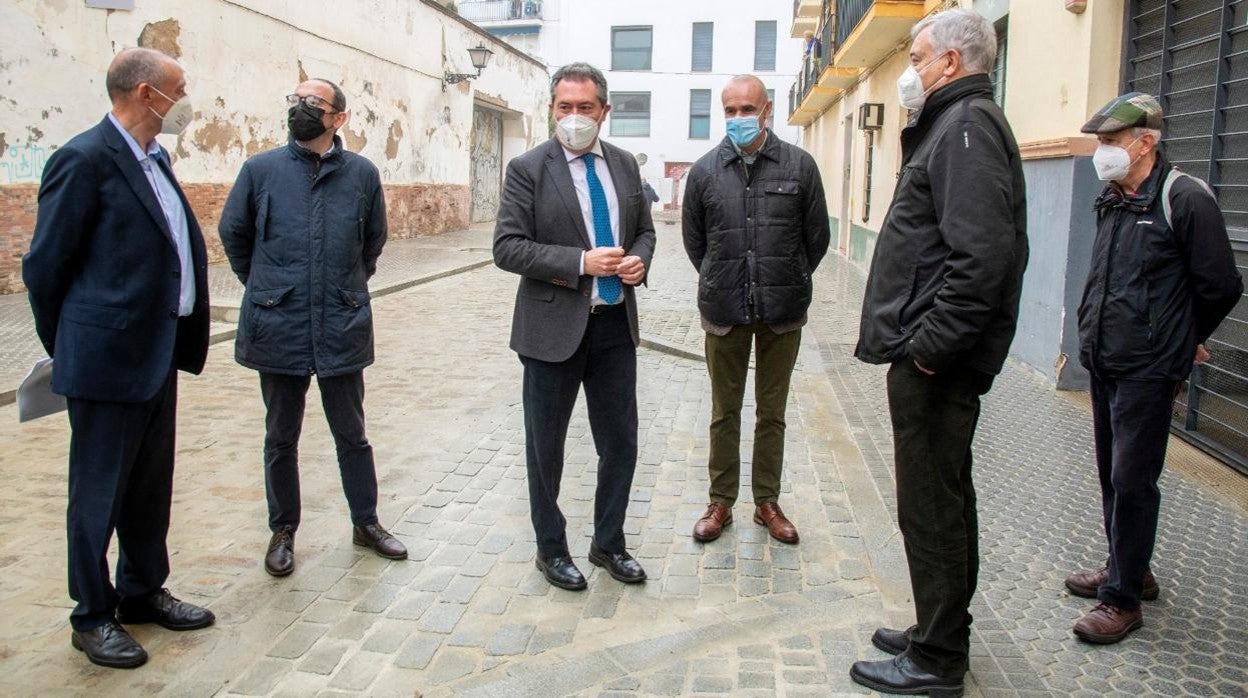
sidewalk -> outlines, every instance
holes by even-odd
[[[493,222],[446,234],[388,241],[379,262],[377,273],[369,283],[374,296],[386,295],[439,278],[443,275],[490,264]],[[0,406],[14,402],[14,391],[34,363],[47,356],[35,333],[27,294],[0,295]],[[243,288],[226,263],[209,265],[209,290],[213,322],[211,333],[213,343],[233,339]]]
[[[639,351],[640,457],[626,527],[630,547],[651,575],[644,586],[622,586],[587,563],[596,460],[583,405],[573,415],[562,496],[573,554],[591,580],[587,593],[553,590],[535,570],[525,484],[519,362],[506,346],[515,278],[487,265],[394,292],[374,301],[378,363],[367,371],[370,438],[378,461],[382,521],[409,544],[411,560],[391,563],[353,548],[331,441],[313,395],[301,445],[304,513],[295,547],[299,563],[292,577],[273,580],[261,568],[267,535],[260,452],[264,418],[255,374],[234,364],[229,342],[212,347],[204,376],[181,378],[170,589],[215,610],[217,626],[189,634],[134,627],[153,659],[136,672],[110,671],[89,664],[69,647],[64,572],[65,422],[55,417],[18,425],[13,406],[0,407],[1,473],[11,484],[0,496],[0,694],[337,695],[675,695],[814,696],[866,694],[846,676],[853,659],[884,657],[868,643],[874,626],[912,623],[908,581],[896,526],[883,369],[852,360],[863,274],[833,254],[821,268],[792,391],[782,502],[803,533],[799,547],[777,544],[749,520],[749,479],[745,477],[736,523],[714,544],[695,544],[688,533],[705,504],[709,387],[693,301],[694,275],[680,247],[679,227],[659,224],[656,262],[640,300],[645,348]],[[1086,405],[1037,382],[1026,369],[1011,364],[987,398],[976,447],[983,557],[967,695],[1244,695],[1248,605],[1248,509],[1241,477],[1220,493],[1200,479],[1208,461],[1179,446],[1163,479],[1163,521],[1155,564],[1163,596],[1146,607],[1146,626],[1118,647],[1092,648],[1074,640],[1069,627],[1089,603],[1066,596],[1060,582],[1070,568],[1096,565],[1103,556]],[[489,235],[443,239],[443,254],[458,255]],[[747,390],[744,424],[752,423],[753,400]]]

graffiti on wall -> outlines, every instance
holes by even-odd
[[[50,155],[50,150],[38,144],[31,143],[20,145],[11,145],[5,148],[0,153],[0,183],[7,184],[30,183],[38,183],[48,156]]]

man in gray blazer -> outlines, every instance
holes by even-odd
[[[569,590],[584,590],[587,582],[570,557],[564,517],[557,505],[568,425],[580,387],[584,386],[591,429],[599,457],[590,561],[621,582],[644,582],[645,572],[626,550],[623,528],[637,456],[636,347],[640,342],[634,287],[644,281],[654,250],[655,232],[635,159],[628,153],[598,139],[598,131],[609,111],[607,84],[601,72],[586,63],[571,63],[558,70],[552,78],[552,117],[557,121],[556,137],[509,162],[494,237],[494,260],[501,269],[520,275],[510,345],[524,364],[523,396],[530,508],[538,546],[536,565],[552,585]]]

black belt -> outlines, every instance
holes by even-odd
[[[623,307],[623,302],[615,304],[611,304],[591,305],[589,311],[591,316],[594,315],[600,315],[610,311],[619,309]]]

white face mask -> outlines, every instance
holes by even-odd
[[[946,55],[942,54],[917,69],[912,65],[907,68],[897,80],[897,85],[899,100],[902,105],[911,110],[917,110],[922,108],[929,92],[937,87],[945,79],[943,75],[930,89],[924,89],[920,72]]]
[[[571,114],[559,120],[556,125],[556,137],[568,150],[579,151],[587,149],[594,143],[599,131],[599,123],[583,115],[577,114]]]
[[[187,95],[178,100],[172,99],[153,86],[152,89],[167,100],[174,104],[163,117],[149,106],[150,111],[162,120],[161,133],[175,135],[182,133],[193,119],[193,107]]]
[[[1106,182],[1123,180],[1128,174],[1130,168],[1134,163],[1126,148],[1101,143],[1093,155],[1093,163],[1099,179]],[[1126,147],[1128,148],[1140,139],[1138,138]]]

